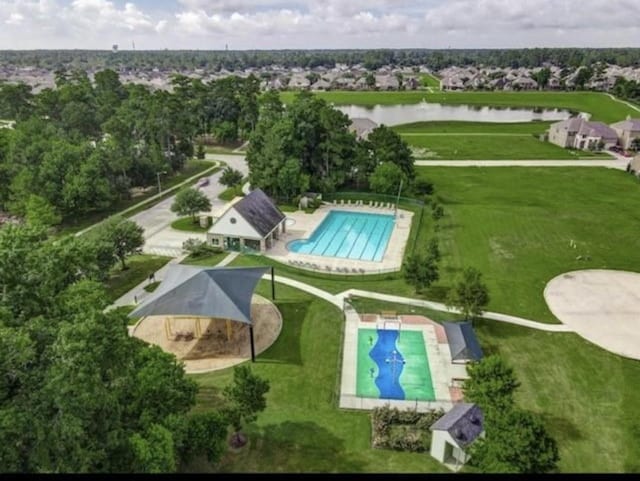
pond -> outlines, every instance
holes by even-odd
[[[481,122],[519,122],[542,121],[559,121],[570,117],[573,113],[567,110],[559,109],[525,108],[504,108],[468,105],[448,105],[436,103],[421,102],[416,104],[361,106],[357,105],[348,105],[334,106],[339,110],[346,114],[351,118],[368,118],[379,124],[384,124],[390,126],[423,121],[458,121]]]

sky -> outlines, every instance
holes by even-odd
[[[235,50],[258,49],[477,48],[574,47],[640,47],[640,0],[288,0],[0,0],[0,49],[110,49],[115,43],[122,50],[153,50],[164,49]]]

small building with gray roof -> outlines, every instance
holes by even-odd
[[[351,123],[349,127],[349,131],[356,134],[357,139],[366,139],[373,130],[378,127],[378,124],[372,120],[368,118],[356,118],[351,118]]]
[[[484,419],[483,413],[479,406],[469,403],[456,403],[451,410],[446,413],[431,426],[432,436],[430,455],[451,469],[457,470],[468,461],[469,456],[464,450],[478,438],[484,435],[483,423]]]
[[[271,248],[274,244],[286,230],[285,222],[286,217],[277,206],[259,187],[240,200],[232,204],[215,219],[207,234],[207,241],[214,246],[221,247],[226,250],[250,250],[263,252]]]

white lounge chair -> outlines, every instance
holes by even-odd
[[[344,199],[340,199],[340,205],[344,205]]]

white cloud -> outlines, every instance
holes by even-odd
[[[483,30],[496,27],[511,31],[556,29],[573,30],[601,29],[633,27],[637,25],[640,17],[640,2],[625,0],[607,0],[606,5],[600,0],[542,0],[530,1],[498,0],[451,0],[427,11],[424,17],[427,26],[437,29],[448,30]],[[505,40],[509,39],[505,34]]]
[[[14,12],[9,15],[9,16],[5,23],[11,25],[20,25],[24,19],[24,16],[20,13]]]

